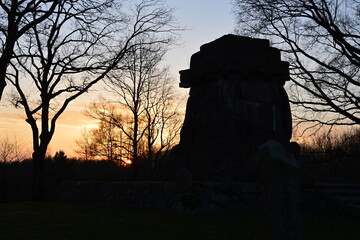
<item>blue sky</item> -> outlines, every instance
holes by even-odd
[[[180,25],[188,29],[182,33],[180,41],[183,45],[179,46],[175,46],[168,52],[168,63],[175,78],[178,78],[178,71],[189,67],[189,63],[191,55],[199,50],[200,46],[204,44],[231,32],[234,28],[235,20],[231,10],[232,7],[231,0],[167,0],[168,5],[175,8],[175,15]]]

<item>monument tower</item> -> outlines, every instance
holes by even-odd
[[[271,48],[268,40],[251,38],[234,35],[226,35],[216,40],[201,46],[200,51],[192,55],[189,69],[180,71],[180,87],[190,88],[185,117],[181,133],[180,143],[173,150],[172,157],[176,168],[184,168],[189,170],[193,176],[194,180],[251,180],[256,164],[256,153],[260,145],[271,139],[286,144],[290,141],[292,130],[292,122],[288,98],[283,86],[289,79],[289,68],[287,62],[281,61],[279,49]]]

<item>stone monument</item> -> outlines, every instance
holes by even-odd
[[[199,52],[192,55],[189,69],[180,71],[180,87],[190,88],[185,117],[181,133],[180,143],[172,150],[171,159],[172,167],[176,169],[187,169],[192,175],[193,181],[250,181],[254,180],[258,163],[257,153],[259,146],[271,139],[286,145],[290,140],[292,129],[292,122],[288,98],[283,86],[289,79],[289,68],[287,62],[281,61],[279,50],[271,47],[268,40],[251,38],[234,35],[225,35],[215,41],[202,45]]]

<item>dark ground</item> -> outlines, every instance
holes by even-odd
[[[18,202],[14,203],[0,204],[0,239],[5,240],[22,239],[20,240],[35,239],[39,240],[46,239],[80,239],[101,239],[152,240],[171,239],[175,240],[186,239],[223,240],[232,239],[251,240],[264,239],[263,232],[265,220],[263,216],[255,213],[175,213],[144,210],[133,210],[111,207],[101,207],[63,203],[45,202]],[[355,240],[360,239],[360,220],[319,214],[308,214],[302,216],[301,231],[301,239],[312,240],[324,239],[329,240]]]

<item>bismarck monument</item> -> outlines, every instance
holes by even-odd
[[[288,98],[283,86],[289,79],[289,68],[287,62],[281,61],[279,50],[271,47],[268,40],[251,38],[233,35],[225,35],[215,41],[202,45],[199,52],[192,55],[189,69],[180,71],[180,87],[190,88],[190,94],[187,104],[185,119],[183,124],[180,143],[173,150],[171,156],[172,168],[176,170],[185,169],[191,173],[193,180],[198,181],[250,181],[255,179],[254,175],[257,168],[259,147],[270,139],[281,143],[286,147],[290,141],[292,130],[292,122]]]

